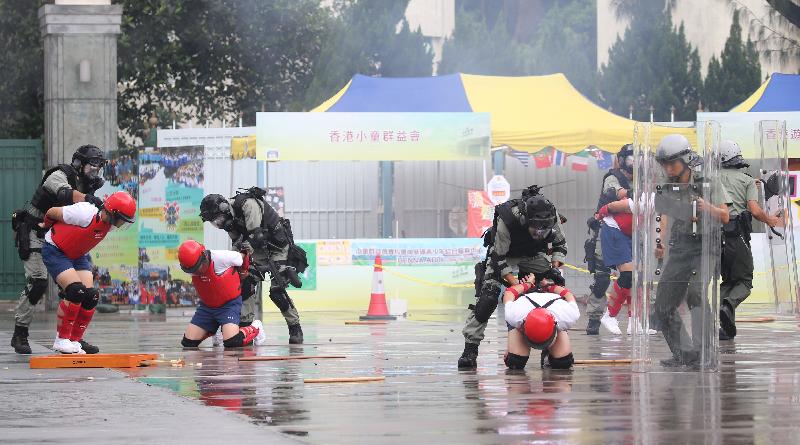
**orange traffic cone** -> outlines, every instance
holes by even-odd
[[[395,320],[397,317],[389,315],[384,291],[383,280],[383,267],[380,255],[376,255],[374,264],[373,279],[371,298],[367,315],[359,317],[362,320]]]

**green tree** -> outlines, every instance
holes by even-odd
[[[373,0],[338,0],[333,3],[333,18],[322,38],[323,42],[318,58],[314,60],[314,74],[302,103],[296,103],[295,108],[310,109],[320,104],[338,91],[357,73],[372,76],[405,77],[412,76],[429,76],[432,72],[433,53],[427,40],[419,30],[412,31],[404,17],[408,0],[395,1]]]
[[[456,12],[456,25],[453,35],[445,44],[438,72],[442,74],[457,72],[491,75],[539,75],[562,72],[586,96],[592,98],[596,96],[596,17],[595,0],[569,0],[565,1],[543,0],[528,2],[513,0],[498,2],[487,0],[462,0]]]
[[[752,41],[749,38],[745,44],[742,40],[742,29],[739,22],[739,12],[735,10],[729,36],[720,57],[721,61],[715,56],[711,58],[704,86],[704,107],[710,111],[727,111],[747,98],[751,93],[757,89],[761,81],[761,71],[758,54]]]
[[[442,56],[438,69],[438,74],[447,74],[460,72],[472,74],[493,75],[520,75],[531,74],[531,47],[514,40],[508,30],[506,20],[487,20],[487,17],[479,12],[472,12],[466,8],[461,8],[456,11],[455,28],[451,37],[446,41],[443,47]]]
[[[554,2],[539,22],[532,37],[533,55],[531,62],[535,61],[534,74],[564,73],[574,86],[590,99],[596,99],[597,68],[596,45],[597,29],[596,0],[572,0],[565,2]]]
[[[0,138],[41,138],[43,134],[44,97],[43,72],[43,50],[40,40],[39,22],[36,10],[43,4],[45,0],[0,0],[0,42],[3,42],[3,48],[0,52],[0,64],[3,70],[0,80]]]
[[[234,119],[241,114],[249,125],[253,123],[256,111],[263,109],[274,111],[287,109],[302,96],[311,80],[314,66],[330,16],[330,10],[320,7],[320,0],[197,0],[190,3],[179,0],[119,0],[123,7],[122,30],[118,43],[118,112],[119,126],[123,135],[132,136],[142,129],[144,120],[152,114],[193,116],[201,122],[214,119]],[[42,42],[38,25],[37,10],[45,1],[0,0],[0,39],[5,45],[1,56],[5,73],[0,78],[0,137],[41,137],[43,130],[43,73]]]
[[[629,106],[633,105],[635,120],[649,120],[650,107],[654,107],[654,120],[669,121],[671,108],[675,107],[675,120],[693,120],[701,97],[702,84],[699,54],[687,41],[682,24],[676,31],[672,23],[668,2],[654,0],[638,2],[638,6],[632,10],[631,24],[622,37],[617,40],[610,50],[608,63],[603,65],[598,83],[601,103],[619,115],[627,115]]]

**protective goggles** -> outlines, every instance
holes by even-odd
[[[199,270],[204,264],[205,262],[209,260],[209,251],[205,250],[200,256],[195,264],[191,268],[187,268],[182,265],[181,266],[182,271],[188,274],[196,274]]]
[[[105,159],[101,158],[91,158],[87,160],[86,164],[87,164],[94,167],[99,168],[103,167],[106,163],[107,162]]]
[[[119,230],[125,230],[129,228],[135,221],[135,217],[133,218],[127,216],[117,211],[112,211],[114,212],[109,212],[110,218],[110,222],[113,227]]]

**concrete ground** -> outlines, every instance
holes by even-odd
[[[800,432],[800,342],[795,318],[783,317],[772,323],[740,325],[737,340],[722,343],[722,367],[718,373],[674,372],[633,373],[629,366],[576,366],[572,372],[539,370],[537,357],[532,358],[525,373],[507,373],[502,362],[506,331],[502,316],[491,320],[476,371],[457,371],[456,361],[463,347],[461,312],[419,313],[383,326],[345,326],[344,321],[357,319],[357,313],[302,313],[306,345],[289,347],[284,321],[273,315],[265,317],[268,345],[236,351],[208,347],[184,352],[178,344],[189,318],[148,315],[99,314],[86,335],[105,352],[156,352],[168,359],[184,358],[185,367],[161,366],[128,370],[29,370],[26,358],[14,354],[8,345],[12,317],[7,311],[0,314],[0,355],[0,443],[127,443],[145,441],[156,443],[219,443],[220,439],[266,440],[270,443],[305,442],[331,444],[372,443],[424,444],[589,443],[693,443],[795,443]],[[577,358],[622,358],[630,355],[630,342],[626,336],[587,337],[581,330],[570,332]],[[31,331],[38,355],[51,345],[55,321],[52,314],[39,314]],[[347,358],[268,362],[239,362],[238,357],[260,355],[331,355],[343,355]],[[303,384],[304,378],[366,376],[385,375],[385,382],[352,384]],[[655,352],[666,350],[660,338],[652,343]]]

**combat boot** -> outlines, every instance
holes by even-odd
[[[478,344],[469,343],[465,343],[465,348],[461,356],[458,361],[458,369],[473,369],[477,368]]]
[[[599,328],[601,323],[600,320],[596,319],[589,319],[587,325],[586,330],[586,334],[589,335],[599,335]]]
[[[299,323],[292,325],[288,325],[289,331],[289,344],[302,344],[304,340],[303,336],[303,332],[301,327]]]
[[[16,353],[21,354],[31,354],[32,351],[28,342],[28,327],[18,326],[20,325],[15,325],[15,330],[11,340],[11,345],[14,349]]]

